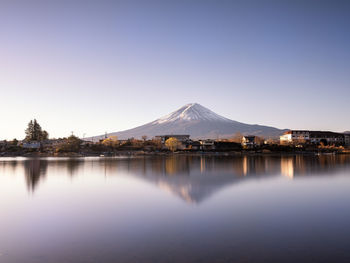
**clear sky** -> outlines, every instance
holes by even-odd
[[[92,136],[132,128],[160,117],[188,103],[197,102],[228,118],[246,123],[270,125],[280,128],[333,130],[338,131],[350,130],[350,1],[294,0],[287,1],[281,0],[272,1],[178,0],[103,1],[77,0],[0,0],[0,139],[23,138],[26,126],[30,119],[37,118],[42,127],[48,131],[51,137],[61,137],[69,135],[72,131],[79,136]]]

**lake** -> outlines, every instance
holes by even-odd
[[[173,156],[116,158],[46,158],[42,159],[20,158],[0,158],[0,263],[75,262],[170,262],[350,262],[350,156],[344,155],[314,156],[239,156]]]

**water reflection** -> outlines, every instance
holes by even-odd
[[[118,176],[126,174],[155,185],[161,189],[171,193],[189,203],[201,203],[213,194],[227,186],[246,180],[257,178],[261,179],[281,175],[294,179],[301,176],[324,175],[335,174],[336,170],[347,169],[350,164],[350,156],[344,155],[316,156],[242,156],[238,157],[218,156],[176,156],[120,158],[84,158],[60,159],[55,158],[39,159],[0,159],[0,173],[10,174],[19,168],[23,170],[28,192],[35,192],[39,184],[53,171],[57,171],[64,176],[73,177],[79,173],[83,174],[85,168],[108,177]]]
[[[41,180],[45,177],[47,172],[48,164],[47,160],[35,159],[24,160],[24,171],[25,179],[28,191],[30,192],[34,192],[40,181]]]
[[[292,179],[302,176],[317,176],[334,174],[338,171],[344,170],[349,167],[350,155],[331,155],[311,156],[307,156],[297,155],[293,156],[281,157],[281,174],[288,177]]]
[[[211,156],[176,156],[124,158],[46,158],[42,159],[0,158],[0,205],[2,213],[0,221],[0,263],[25,262],[31,263],[42,262],[228,262],[350,262],[348,243],[350,233],[349,188],[350,156],[241,156],[237,157]]]

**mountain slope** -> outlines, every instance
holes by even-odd
[[[132,129],[108,134],[108,136],[116,136],[120,139],[135,138],[141,138],[141,136],[145,135],[151,138],[157,135],[172,134],[187,134],[191,135],[191,138],[227,138],[238,132],[242,133],[267,137],[275,137],[280,135],[286,130],[281,130],[276,128],[267,126],[246,124],[231,120],[219,115],[197,103],[191,103],[182,107],[176,111],[147,124]],[[94,137],[95,140],[105,137],[104,135]]]

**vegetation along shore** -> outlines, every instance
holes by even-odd
[[[97,141],[81,139],[74,135],[64,138],[49,138],[48,132],[42,129],[39,123],[34,119],[29,122],[25,131],[26,137],[22,140],[14,139],[10,141],[0,141],[0,156],[6,157],[23,156],[35,156],[46,157],[55,156],[59,157],[76,156],[105,156],[156,155],[179,154],[205,154],[228,155],[257,154],[343,154],[350,153],[350,147],[345,145],[329,144],[325,142],[313,143],[303,140],[298,140],[288,143],[281,141],[276,138],[271,138],[267,139],[255,136],[249,136],[236,133],[231,138],[221,139],[191,139],[189,135],[162,135],[149,138],[145,135],[140,139],[132,138],[120,140],[115,136],[105,137]]]

